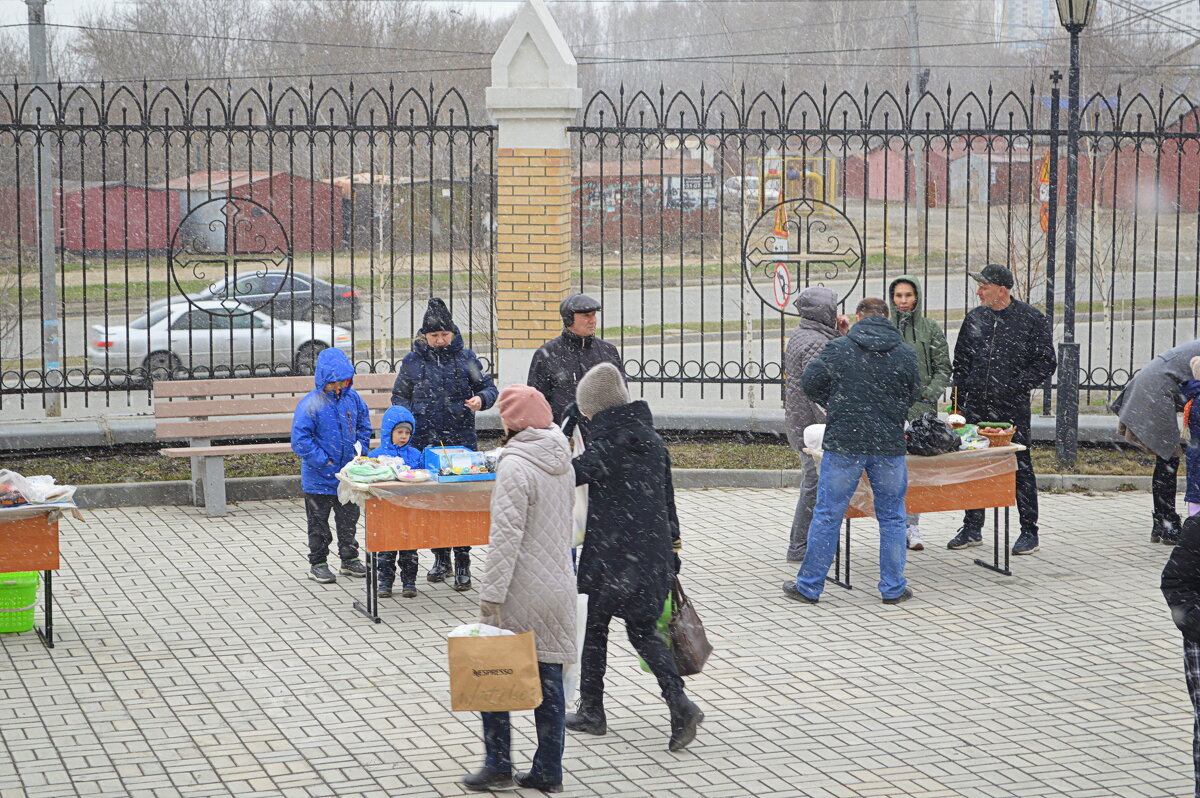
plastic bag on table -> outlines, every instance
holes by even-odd
[[[930,411],[912,421],[906,434],[907,453],[920,456],[934,456],[960,450],[962,440],[952,428],[937,417],[936,413]]]
[[[26,477],[15,471],[0,469],[0,490],[13,491],[20,494],[28,503],[62,502],[71,501],[76,490],[75,486],[56,484],[54,477],[47,475],[41,475]]]

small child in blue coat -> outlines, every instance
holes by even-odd
[[[337,472],[355,457],[355,442],[360,443],[363,450],[369,445],[371,434],[369,411],[363,399],[351,388],[355,368],[341,349],[327,348],[318,355],[315,367],[315,388],[300,400],[295,410],[291,438],[291,449],[301,458],[301,475],[308,526],[309,578],[319,583],[331,583],[337,580],[326,563],[332,538],[328,520],[331,509],[335,519],[342,574],[361,578],[366,576],[366,569],[359,558],[355,532],[360,510],[355,504],[341,504],[337,498]]]
[[[1188,432],[1188,441],[1185,451],[1186,473],[1186,487],[1185,500],[1187,504],[1189,517],[1200,513],[1200,402],[1195,401],[1200,395],[1200,356],[1192,358],[1190,364],[1194,378],[1184,382],[1179,387],[1186,401],[1184,417],[1184,425]]]
[[[408,408],[397,405],[389,408],[384,414],[381,424],[381,445],[368,452],[371,457],[383,455],[402,458],[408,468],[421,468],[424,464],[421,450],[409,444],[415,430],[415,418]],[[379,572],[378,596],[390,598],[398,560],[400,568],[402,590],[401,595],[406,598],[415,597],[417,593],[415,586],[418,563],[417,550],[381,552],[377,556]]]

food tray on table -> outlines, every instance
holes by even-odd
[[[424,451],[424,467],[439,482],[469,482],[495,480],[495,463],[484,454],[461,446],[429,446]]]

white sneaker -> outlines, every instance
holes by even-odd
[[[924,549],[923,541],[920,535],[919,527],[915,526],[911,526],[906,529],[907,548],[916,551],[920,551]]]

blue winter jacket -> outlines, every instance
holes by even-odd
[[[473,351],[465,347],[459,330],[455,325],[452,343],[442,348],[431,348],[420,335],[412,343],[412,351],[402,360],[392,394],[392,404],[407,407],[413,414],[416,424],[411,445],[423,449],[431,445],[463,446],[473,449],[477,447],[474,413],[463,404],[474,395],[482,399],[482,409],[488,409],[496,402],[498,391],[490,375],[485,372]]]
[[[421,450],[411,445],[412,436],[409,443],[402,447],[396,446],[392,441],[392,433],[395,426],[400,423],[407,422],[415,433],[416,425],[412,413],[406,408],[402,406],[393,406],[386,411],[381,421],[381,445],[370,451],[369,455],[373,457],[383,455],[403,458],[406,465],[410,468],[423,468],[423,454]]]
[[[353,378],[354,369],[346,354],[338,348],[328,348],[319,353],[315,369],[315,389],[301,399],[295,411],[291,436],[291,448],[301,459],[302,490],[307,493],[337,495],[336,473],[355,456],[354,445],[356,441],[362,444],[362,452],[367,450],[371,436],[369,411],[363,399],[350,387],[338,392],[324,391],[325,384]]]

